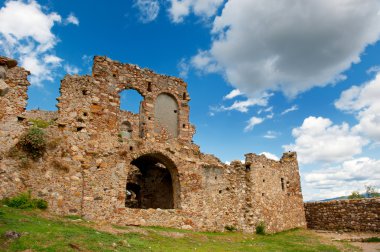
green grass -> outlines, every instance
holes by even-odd
[[[22,251],[28,249],[35,251],[76,251],[75,246],[82,251],[293,251],[340,251],[332,245],[323,243],[318,236],[308,230],[293,230],[271,235],[244,234],[237,232],[214,233],[210,232],[197,232],[158,227],[123,227],[106,225],[107,229],[101,228],[94,223],[84,221],[74,222],[79,216],[56,217],[40,210],[25,210],[0,207],[0,251]],[[22,233],[21,238],[14,240],[5,239],[3,234],[10,230]]]
[[[364,242],[380,242],[380,237],[371,237],[366,239],[365,238]]]

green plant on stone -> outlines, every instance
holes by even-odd
[[[24,151],[34,159],[37,159],[43,156],[44,152],[45,152],[47,143],[46,144],[46,139],[44,131],[42,129],[35,127],[31,127],[27,132],[22,135],[18,144],[21,148]]]
[[[232,232],[238,231],[237,230],[237,228],[231,225],[232,226],[227,225],[223,228],[225,228],[225,230]]]
[[[42,209],[46,209],[48,205],[46,201],[42,199],[33,199],[30,192],[25,192],[11,198],[6,198],[2,200],[2,204],[6,205],[9,207],[21,209],[33,209],[37,208]]]
[[[37,118],[33,119],[29,119],[29,122],[33,123],[34,126],[38,128],[42,128],[42,129],[46,128],[51,125],[52,125],[53,121],[46,121],[40,118]]]
[[[265,235],[265,228],[266,230],[265,223],[262,221],[261,221],[257,224],[256,229],[256,234],[263,235]]]

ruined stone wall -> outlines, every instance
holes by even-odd
[[[311,202],[305,203],[305,210],[307,223],[307,227],[311,229],[342,231],[355,231],[378,232],[380,231],[380,198],[373,198],[369,199],[338,200],[325,202]]]
[[[223,231],[227,225],[246,232],[253,232],[257,224],[263,221],[270,233],[306,225],[302,200],[297,160],[295,153],[286,153],[279,162],[252,154],[247,154],[245,164],[237,161],[227,165],[211,155],[202,154],[192,140],[195,129],[189,122],[189,96],[187,92],[187,84],[178,78],[160,75],[134,65],[118,63],[105,57],[95,57],[92,76],[65,76],[61,83],[57,112],[25,111],[28,72],[20,68],[11,68],[5,80],[10,89],[1,97],[0,118],[1,127],[0,144],[1,163],[0,177],[1,199],[30,189],[33,194],[48,201],[50,211],[64,215],[75,214],[91,220],[102,220],[123,225],[155,225],[198,230],[214,230]],[[49,123],[44,129],[48,145],[45,154],[37,160],[31,160],[25,153],[17,152],[18,156],[9,154],[16,151],[19,137],[31,127],[35,127],[39,119]],[[144,97],[138,114],[120,109],[120,92],[127,89],[135,89]],[[144,206],[152,200],[155,208],[127,207],[135,204]],[[157,98],[161,95],[165,96],[162,107],[157,108]],[[162,182],[166,189],[157,193],[151,188],[159,188]],[[168,111],[170,118],[164,112],[172,101],[176,102]],[[164,199],[165,195],[169,197],[161,207],[158,199]],[[171,177],[159,178],[160,174],[169,173]],[[153,172],[154,166],[164,170]],[[164,209],[170,206],[174,209]]]

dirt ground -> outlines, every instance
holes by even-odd
[[[314,230],[314,232],[318,235],[330,240],[333,244],[338,246],[339,247],[344,251],[353,251],[348,248],[344,248],[343,246],[336,245],[344,241],[349,243],[349,244],[354,246],[360,249],[361,251],[366,252],[380,252],[380,242],[362,242],[363,239],[374,237],[379,237],[380,239],[380,233],[376,233],[354,232],[338,232],[330,231]]]

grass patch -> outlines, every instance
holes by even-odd
[[[365,242],[380,242],[380,237],[372,237],[368,238],[363,240]]]
[[[28,249],[35,251],[78,251],[78,247],[81,251],[195,251],[249,251],[340,251],[333,246],[323,243],[318,236],[308,230],[294,230],[271,235],[260,236],[253,234],[244,234],[237,232],[231,232],[217,233],[185,231],[170,228],[154,227],[147,227],[141,228],[142,232],[128,232],[128,227],[116,227],[127,231],[116,234],[95,230],[96,224],[85,222],[73,222],[78,216],[55,217],[43,218],[41,210],[34,210],[12,209],[5,207],[0,207],[0,212],[4,213],[0,217],[0,251],[22,251]],[[8,229],[23,234],[19,239],[7,240],[2,236]],[[132,229],[140,229],[138,226]]]
[[[37,209],[35,208],[42,209],[46,209],[48,205],[46,201],[42,199],[36,199],[31,197],[31,193],[29,192],[25,192],[11,198],[6,198],[1,201],[1,203],[9,207],[23,209],[29,209],[27,208],[33,209]]]
[[[78,219],[82,220],[82,217],[78,215],[67,215],[63,217],[70,220],[78,220]]]

